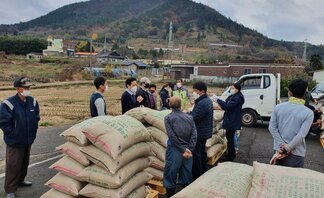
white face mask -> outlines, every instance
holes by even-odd
[[[193,92],[192,96],[195,101],[197,99],[201,96],[195,92]]]
[[[176,83],[176,85],[179,89],[180,88],[182,87],[182,83]]]
[[[31,93],[30,90],[25,90],[20,94],[25,97],[30,96]]]
[[[107,92],[109,88],[109,86],[107,84],[105,87],[105,92]]]
[[[135,93],[137,92],[137,86],[135,86],[131,88],[131,90],[134,94]]]
[[[230,89],[230,94],[233,95],[237,93],[238,92],[234,89]]]

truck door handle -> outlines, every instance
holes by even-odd
[[[260,99],[263,100],[264,96],[262,95],[260,95]]]

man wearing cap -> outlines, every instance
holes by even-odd
[[[24,77],[17,77],[14,82],[14,87],[16,88],[17,94],[3,101],[0,106],[0,127],[4,134],[4,140],[6,144],[6,155],[5,190],[7,194],[7,198],[11,198],[15,197],[15,193],[17,190],[18,186],[31,186],[32,183],[25,180],[27,173],[29,162],[30,152],[31,146],[35,140],[38,127],[38,123],[40,119],[39,114],[39,107],[38,103],[34,98],[30,96],[30,87],[34,86],[28,78]]]
[[[136,98],[140,96],[144,99],[140,102],[139,102],[138,106],[143,106],[149,108],[150,108],[149,94],[148,91],[147,91],[151,82],[147,77],[142,77],[140,80],[140,85],[136,93]]]

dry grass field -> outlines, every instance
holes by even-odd
[[[31,91],[31,95],[36,98],[40,105],[41,117],[40,126],[44,127],[48,126],[72,124],[77,123],[90,117],[89,108],[89,98],[95,87],[83,85],[81,86],[55,87],[43,89],[34,89]],[[123,84],[117,83],[119,84],[111,84],[108,92],[104,94],[105,99],[107,104],[108,113],[111,115],[121,115],[121,105],[120,98],[125,89],[124,88]],[[15,94],[15,91],[1,91],[0,97],[0,101],[1,101]],[[220,94],[222,89],[214,87],[210,87],[208,91],[210,95],[215,93]],[[163,84],[157,84],[158,92]],[[188,87],[191,93],[193,92],[190,85],[186,87]]]

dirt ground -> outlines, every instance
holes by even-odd
[[[31,95],[36,98],[40,105],[41,117],[40,126],[44,127],[49,126],[53,126],[77,123],[87,118],[90,116],[89,109],[89,98],[93,91],[95,87],[83,85],[85,86],[79,86],[57,87],[42,89],[37,89],[31,90]],[[120,83],[118,84],[111,84],[107,93],[104,93],[105,100],[107,104],[108,114],[113,115],[121,115],[121,103],[120,99],[122,94],[125,90],[124,85]],[[0,97],[0,101],[1,101],[15,94],[15,91],[1,91]],[[214,94],[220,95],[222,90],[223,89],[214,87],[209,87],[208,94],[210,95]],[[157,83],[158,91],[159,91],[163,84]],[[188,85],[188,88],[191,94],[192,92],[192,86]]]

